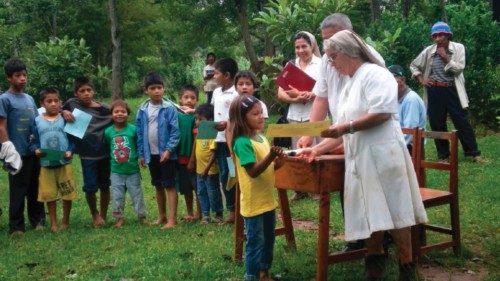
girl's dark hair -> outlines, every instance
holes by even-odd
[[[132,114],[131,113],[131,110],[126,101],[125,101],[121,99],[117,99],[113,101],[110,106],[110,111],[113,112],[114,108],[117,107],[122,107],[126,109],[128,115]]]
[[[234,83],[235,85],[237,84],[239,79],[242,78],[247,78],[251,80],[254,87],[254,88],[258,88],[258,82],[257,78],[253,72],[248,70],[242,70],[244,71],[239,71],[236,75],[234,79]]]
[[[54,88],[46,88],[42,90],[41,91],[39,94],[40,102],[42,102],[46,99],[47,95],[52,94],[56,94],[60,99],[60,94],[58,90]]]
[[[208,120],[213,120],[214,114],[214,109],[213,105],[206,103],[204,103],[196,108],[195,113],[203,117]]]
[[[311,37],[310,39],[309,35],[303,32],[299,32],[297,33],[296,33],[293,39],[293,43],[294,42],[299,39],[303,39],[311,46],[312,46]]]
[[[144,87],[146,90],[149,86],[154,85],[160,85],[164,86],[164,80],[161,75],[155,72],[149,72],[144,78],[143,84],[144,82]]]
[[[93,90],[95,89],[93,84],[91,80],[87,77],[77,77],[74,81],[73,88],[73,92],[75,93],[83,86],[90,86]]]
[[[208,54],[207,52],[205,64],[208,64],[208,59],[211,55],[214,59],[214,61],[216,60],[216,56],[213,52],[209,52]]]
[[[243,135],[251,135],[252,131],[246,122],[246,114],[257,104],[261,101],[252,96],[248,95],[239,95],[233,100],[230,106],[229,114],[229,118],[231,126],[232,127],[230,131],[232,131],[233,139]]]
[[[14,58],[7,61],[4,66],[4,70],[7,77],[11,77],[15,72],[23,71],[27,71],[26,64],[25,66],[24,62],[19,59]]]
[[[238,71],[238,67],[237,63],[234,59],[228,58],[218,59],[214,64],[213,67],[223,74],[229,73],[231,79],[234,79],[235,76]]]

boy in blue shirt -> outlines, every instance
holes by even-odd
[[[40,102],[46,111],[35,118],[34,138],[30,146],[31,149],[40,160],[41,169],[39,179],[39,186],[38,201],[47,203],[49,218],[52,232],[65,229],[69,227],[69,220],[72,202],[76,197],[75,183],[73,175],[73,171],[71,163],[72,153],[74,146],[69,140],[64,130],[65,122],[60,112],[61,106],[61,102],[59,92],[55,89],[48,88],[41,91],[40,96]],[[56,211],[56,201],[62,198],[63,214],[61,227],[58,226]],[[46,150],[56,151],[61,152],[62,157],[58,159],[45,159]]]
[[[108,106],[99,102],[94,99],[95,91],[92,83],[87,77],[80,77],[75,79],[73,90],[75,97],[69,99],[64,103],[62,112],[64,119],[68,122],[74,122],[73,110],[78,109],[92,116],[91,120],[86,130],[82,139],[69,135],[70,140],[75,144],[76,150],[80,157],[84,184],[83,188],[92,218],[93,226],[98,227],[104,225],[107,217],[107,212],[110,200],[110,156],[109,147],[105,144],[104,135],[104,130],[112,124],[111,113]],[[97,209],[97,199],[96,194],[100,189],[100,210]]]
[[[33,153],[29,148],[29,144],[32,134],[32,124],[35,118],[38,114],[36,105],[32,97],[24,92],[24,88],[27,82],[27,72],[25,64],[20,59],[12,59],[7,62],[4,67],[5,73],[10,85],[8,90],[0,96],[0,127],[6,128],[9,138],[22,158],[23,165],[20,172],[15,175],[9,175],[9,189],[10,193],[9,202],[9,232],[12,234],[21,234],[25,231],[24,214],[24,200],[27,199],[27,204],[28,218],[31,225],[34,229],[39,229],[43,228],[45,217],[43,204],[37,201],[38,191],[38,178],[40,167],[38,161]]]
[[[149,73],[144,79],[144,83],[145,93],[150,97],[140,107],[138,111],[136,121],[137,137],[137,147],[141,166],[148,165],[151,176],[151,183],[156,189],[156,197],[159,214],[158,219],[155,224],[163,225],[163,229],[173,228],[176,224],[177,196],[175,185],[177,156],[176,152],[180,137],[178,122],[177,110],[173,103],[164,99],[163,96],[165,91],[163,78],[158,73]],[[166,204],[168,198],[169,212],[168,221],[166,214]]]

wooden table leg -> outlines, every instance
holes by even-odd
[[[243,219],[240,212],[240,198],[241,194],[240,193],[239,184],[235,184],[237,185],[233,188],[236,188],[235,197],[235,229],[234,227],[235,235],[235,247],[234,260],[237,261],[242,261],[243,248],[243,244],[245,240],[244,234]]]
[[[323,192],[320,194],[319,213],[319,222],[318,237],[317,244],[318,242],[317,255],[317,268],[316,281],[327,281],[328,265],[329,234],[330,208],[330,194],[327,192]]]
[[[291,249],[296,250],[296,244],[294,236],[294,230],[292,222],[291,214],[286,190],[282,189],[278,189],[278,195],[280,202],[280,207],[282,220],[285,231],[285,235],[287,242],[288,248]]]

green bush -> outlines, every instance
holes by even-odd
[[[92,63],[92,57],[83,39],[79,41],[65,37],[52,39],[47,42],[37,42],[34,49],[29,55],[28,59],[29,73],[29,87],[27,90],[38,100],[38,93],[44,88],[50,87],[58,89],[60,91],[62,99],[65,100],[73,96],[73,82],[76,77],[85,76],[90,77],[96,85],[96,92],[107,95],[109,93],[108,78],[110,71],[108,67],[97,67],[97,73]]]

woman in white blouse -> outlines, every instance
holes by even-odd
[[[340,73],[350,77],[340,95],[336,123],[321,134],[326,139],[314,147],[304,149],[303,153],[311,160],[317,156],[325,153],[343,142],[345,153],[345,177],[344,196],[345,218],[345,239],[349,241],[365,239],[368,252],[365,261],[365,280],[380,280],[384,278],[385,258],[382,242],[384,231],[390,231],[397,247],[400,269],[399,280],[414,280],[416,273],[412,260],[411,237],[410,226],[428,221],[421,198],[414,168],[407,150],[398,120],[397,84],[392,74],[373,56],[364,42],[353,32],[345,30],[324,41],[324,48],[330,63]]]

